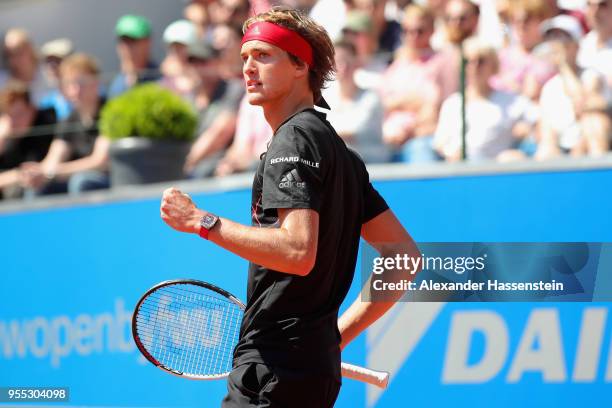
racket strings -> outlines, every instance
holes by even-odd
[[[233,347],[237,343],[243,312],[241,307],[227,298],[207,288],[188,284],[180,284],[162,287],[148,296],[141,305],[136,316],[136,330],[143,346],[153,358],[168,368],[188,374],[202,376],[210,376],[221,375],[231,371]]]

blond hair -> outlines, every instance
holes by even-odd
[[[470,37],[464,41],[464,48],[466,56],[474,56],[483,57],[489,60],[493,65],[496,73],[499,69],[499,65],[500,65],[497,51],[495,47],[481,37]]]
[[[5,33],[4,38],[4,45],[10,47],[20,47],[25,45],[32,46],[32,42],[28,33],[25,29],[19,28],[11,28]]]
[[[77,72],[94,76],[99,76],[100,71],[99,66],[95,58],[87,54],[83,53],[77,53],[70,56],[63,60],[60,66],[60,73],[63,77],[67,71],[77,71]]]
[[[36,62],[38,61],[38,56],[30,37],[28,33],[25,29],[19,28],[10,28],[5,34],[3,40],[3,51],[6,53],[9,49],[22,48],[26,48],[31,56],[32,60]]]
[[[537,18],[541,20],[545,19],[549,16],[551,11],[549,6],[545,0],[514,0],[509,3],[508,8],[508,13],[510,18],[523,16]]]
[[[263,21],[278,25],[296,32],[308,42],[312,49],[313,55],[313,61],[312,66],[309,66],[309,86],[313,94],[315,102],[321,97],[321,90],[325,87],[325,83],[333,79],[333,75],[335,71],[334,52],[334,48],[332,42],[324,28],[309,17],[295,9],[280,6],[272,8],[268,11],[249,18],[243,25],[243,34],[247,31],[250,25],[256,22]],[[289,53],[292,60],[296,63],[304,63],[295,56]]]
[[[435,17],[432,10],[430,8],[416,4],[408,4],[404,9],[404,15],[402,20],[403,24],[409,19],[420,19],[425,21],[429,27],[433,27],[434,25]]]
[[[27,105],[31,105],[30,92],[28,88],[27,84],[17,80],[10,80],[0,92],[0,112],[4,113],[12,104],[20,100],[24,101]]]

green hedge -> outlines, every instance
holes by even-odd
[[[189,141],[194,138],[197,124],[197,115],[191,106],[174,93],[156,84],[143,84],[135,87],[108,102],[101,112],[100,125],[100,133],[112,140],[133,136],[145,137],[150,139],[163,140],[178,140]]]

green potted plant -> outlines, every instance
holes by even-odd
[[[183,178],[183,166],[190,144],[194,137],[197,124],[197,115],[190,105],[170,91],[156,84],[151,83],[137,86],[108,102],[101,112],[100,123],[100,132],[112,141],[110,152],[111,186],[138,184],[175,180]]]

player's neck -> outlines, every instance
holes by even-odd
[[[301,111],[309,108],[313,108],[314,103],[312,93],[308,92],[303,93],[286,95],[284,98],[276,100],[262,106],[266,120],[273,130],[275,132],[281,124],[293,115]]]

